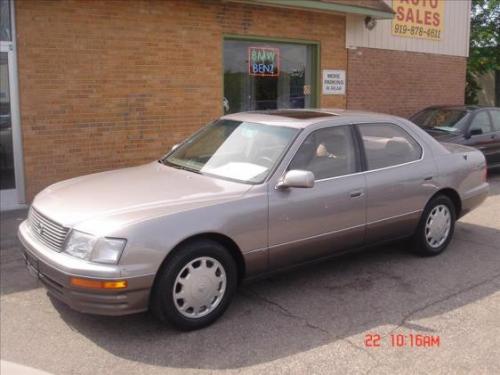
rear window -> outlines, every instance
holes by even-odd
[[[391,166],[399,165],[420,159],[422,155],[422,150],[420,146],[408,133],[398,126],[393,124],[363,124],[358,125],[362,138],[369,170],[378,169]]]

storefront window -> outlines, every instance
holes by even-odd
[[[0,41],[11,41],[11,35],[10,14],[10,0],[0,0]]]
[[[315,81],[315,45],[289,43],[226,39],[224,43],[224,113],[233,113],[242,111],[287,108],[306,108],[315,106],[315,92],[316,88]]]

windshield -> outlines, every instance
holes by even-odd
[[[219,120],[209,125],[194,135],[161,161],[168,166],[189,170],[193,172],[254,184],[263,182],[280,159],[299,131],[293,128],[252,123],[230,120]]]
[[[414,115],[410,119],[411,121],[423,128],[430,129],[436,129],[451,132],[462,130],[464,123],[459,120],[463,119],[467,112],[459,109],[426,109]]]

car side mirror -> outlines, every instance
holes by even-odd
[[[480,128],[475,128],[477,129],[472,129],[469,131],[469,135],[471,136],[478,135],[482,135],[483,133],[482,129]]]
[[[315,180],[314,174],[310,171],[302,170],[291,170],[287,171],[283,177],[277,185],[276,188],[280,189],[291,188],[311,188],[314,186]]]

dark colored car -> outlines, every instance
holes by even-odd
[[[496,107],[464,106],[433,106],[426,108],[410,117],[410,120],[422,128],[440,142],[445,142],[461,144],[475,147],[483,152],[487,161],[488,167],[500,167],[500,108]]]

